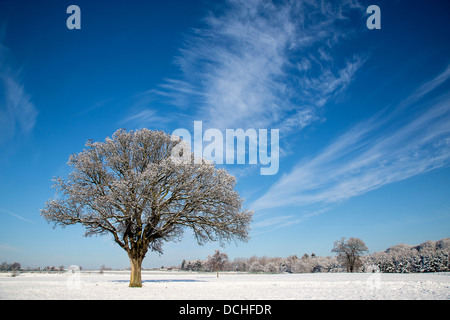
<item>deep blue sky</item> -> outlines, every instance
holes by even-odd
[[[70,170],[66,164],[70,154],[81,151],[88,139],[103,140],[119,128],[138,129],[143,127],[171,132],[179,127],[192,130],[194,121],[203,121],[204,128],[280,129],[280,171],[274,176],[261,176],[258,165],[225,165],[238,179],[237,189],[246,200],[245,207],[255,210],[250,242],[223,248],[231,257],[302,255],[308,253],[330,256],[334,241],[344,237],[361,237],[373,253],[399,243],[417,244],[450,236],[450,42],[450,3],[446,0],[420,1],[217,1],[20,1],[0,0],[0,261],[18,261],[24,266],[64,265],[76,264],[95,269],[103,264],[114,268],[129,266],[127,255],[108,237],[84,238],[82,228],[53,229],[38,215],[48,199],[54,196],[51,179],[55,176],[66,177]],[[184,259],[204,259],[219,246],[213,243],[200,248],[187,232],[181,243],[166,244],[163,257],[150,252],[144,262],[145,267],[178,264]],[[368,30],[366,7],[376,3],[381,9],[381,30]],[[81,7],[81,30],[68,30],[66,8],[72,4]]]

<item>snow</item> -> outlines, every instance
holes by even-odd
[[[323,300],[348,299],[369,299],[446,300],[450,299],[450,273],[401,274],[358,273],[268,274],[258,274],[223,272],[217,278],[215,273],[206,273],[167,271],[142,271],[143,288],[128,288],[129,272],[124,271],[84,272],[74,273],[22,273],[14,277],[9,273],[0,273],[0,300],[14,299],[39,300],[56,299],[106,299],[195,300],[254,300],[319,299]]]

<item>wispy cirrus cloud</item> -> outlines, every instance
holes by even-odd
[[[7,214],[16,218],[24,222],[26,222],[32,224],[36,224],[35,222],[25,218],[18,214],[5,209],[0,208],[0,212]]]
[[[332,51],[340,40],[352,34],[345,22],[349,19],[347,15],[351,10],[361,10],[361,6],[355,1],[326,2],[320,1],[296,1],[230,0],[205,18],[203,28],[195,29],[187,38],[176,61],[181,73],[180,77],[173,77],[167,80],[154,92],[169,99],[174,104],[182,108],[190,107],[195,109],[190,115],[216,128],[231,128],[235,127],[260,128],[283,125],[292,130],[303,128],[321,119],[320,109],[348,86],[365,60],[356,54],[338,61],[333,58]]]
[[[163,123],[167,121],[167,118],[164,118],[158,115],[156,110],[147,108],[131,113],[122,120],[120,124],[123,125],[130,125],[134,128],[138,128],[139,129],[151,125],[155,125],[159,123]]]
[[[261,210],[289,206],[304,208],[318,204],[324,207],[335,204],[391,183],[446,166],[450,163],[450,94],[446,93],[423,103],[422,98],[450,79],[450,64],[443,72],[422,85],[394,108],[390,110],[386,109],[369,119],[361,122],[339,137],[313,158],[300,161],[291,172],[283,176],[263,195],[251,204],[252,209]],[[411,107],[421,102],[421,112],[411,113]]]
[[[147,127],[151,127],[161,129],[171,125],[172,123],[177,121],[179,114],[173,110],[163,110],[154,108],[155,100],[153,89],[148,91],[139,93],[132,97],[131,102],[131,106],[122,119],[118,123],[119,126],[128,128],[129,129],[139,129]]]
[[[31,132],[35,125],[37,113],[37,111],[29,96],[25,91],[23,85],[19,83],[17,79],[10,75],[3,73],[0,76],[0,82],[3,89],[4,98],[2,102],[2,107],[0,113],[1,138],[0,142],[16,136],[26,135]]]
[[[13,139],[20,138],[31,133],[35,125],[38,112],[29,95],[25,90],[23,85],[20,80],[19,71],[12,66],[9,49],[2,44],[5,31],[5,27],[3,27],[0,33],[0,145]]]

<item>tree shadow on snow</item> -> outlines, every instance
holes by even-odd
[[[184,279],[162,279],[160,280],[142,280],[142,283],[167,283],[188,282],[207,282],[202,280]],[[127,283],[131,281],[127,280],[112,280],[112,282],[114,282]]]

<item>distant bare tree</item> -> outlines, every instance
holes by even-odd
[[[333,250],[331,251],[337,253],[338,257],[338,261],[347,269],[347,272],[353,272],[357,270],[362,264],[360,257],[361,254],[368,251],[368,249],[365,244],[361,239],[357,238],[351,238],[346,241],[344,237],[341,240],[335,241]]]
[[[17,262],[13,262],[15,263],[12,263],[10,267],[12,271],[19,271],[21,268],[21,264]]]
[[[228,256],[226,253],[222,253],[218,250],[216,250],[214,254],[212,256],[208,256],[206,264],[211,270],[215,270],[217,273],[217,279],[219,276],[219,271],[224,269],[225,264],[228,262]]]
[[[41,214],[47,221],[54,223],[54,227],[81,224],[86,228],[86,236],[101,234],[111,234],[117,244],[127,252],[131,266],[130,287],[138,287],[142,286],[141,275],[142,262],[149,249],[162,253],[162,243],[180,238],[185,228],[191,228],[199,244],[211,241],[228,242],[232,240],[247,240],[249,227],[254,212],[241,209],[243,201],[235,189],[235,178],[222,169],[216,169],[214,165],[202,159],[194,159],[193,153],[185,151],[180,138],[169,135],[161,131],[152,131],[144,129],[135,131],[118,130],[103,142],[87,141],[85,150],[80,153],[70,156],[68,163],[73,169],[67,180],[56,178],[54,187],[59,191],[59,196],[47,203]],[[174,161],[173,155],[189,159],[193,161]]]
[[[105,271],[109,271],[113,269],[104,265],[101,265],[100,270],[98,270],[102,273]]]

